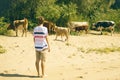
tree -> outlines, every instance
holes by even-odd
[[[111,7],[111,8],[116,9],[120,9],[120,0],[115,0],[115,2]]]
[[[48,1],[44,0],[39,2],[41,3],[38,5],[37,12],[37,16],[43,16],[48,20],[53,22],[60,26],[66,26],[66,23],[72,18],[70,17],[74,17],[76,14],[76,5],[72,3],[68,4],[69,5],[61,4],[62,5],[57,4],[55,0],[50,0]]]

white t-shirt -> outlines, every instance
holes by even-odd
[[[33,32],[34,36],[35,44],[35,49],[38,51],[40,51],[46,48],[48,48],[48,45],[46,41],[46,36],[48,35],[48,31],[47,28],[41,25],[42,26],[38,26],[34,28],[34,34]]]

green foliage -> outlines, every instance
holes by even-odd
[[[118,4],[120,4],[120,0],[115,0],[115,2],[116,3],[112,4],[111,8],[116,9],[120,9],[120,5]]]
[[[79,52],[80,51],[84,53],[94,53],[92,52],[103,54],[101,53],[106,53],[107,54],[113,52],[120,52],[120,47],[114,46],[115,47],[110,47],[98,48],[87,48],[89,49],[82,48],[77,48]]]
[[[40,16],[44,16],[46,20],[54,22],[58,21],[57,20],[60,16],[59,6],[51,4],[50,7],[48,4],[47,6],[49,7],[43,6],[39,6],[37,12],[37,17]]]
[[[34,30],[32,29],[37,26],[37,23],[34,21],[29,21],[28,24],[29,24],[28,29],[28,30],[32,31],[30,30]]]
[[[73,35],[78,35],[78,32],[73,31],[72,30],[70,34]]]
[[[14,36],[15,35],[15,31],[11,30],[7,30],[4,34],[4,35],[9,36]]]
[[[11,22],[16,19],[23,19],[24,17],[28,18],[30,22],[29,23],[29,28],[32,29],[34,25],[36,25],[35,19],[39,16],[44,16],[46,20],[56,23],[59,26],[64,26],[66,27],[67,22],[72,21],[88,21],[92,26],[92,22],[93,23],[97,21],[104,20],[112,20],[116,22],[116,31],[119,31],[119,26],[120,20],[119,22],[120,16],[120,9],[119,5],[120,1],[118,0],[3,0],[1,1],[0,2],[0,16],[3,16],[8,19],[9,22]]]
[[[2,54],[6,52],[6,48],[5,50],[0,44],[0,54]]]
[[[0,19],[0,35],[2,35],[7,32],[7,25],[5,24],[8,24],[4,21],[5,19],[6,18],[2,17]]]
[[[37,9],[37,16],[44,16],[46,20],[51,21],[55,23],[60,26],[66,26],[66,24],[69,20],[70,22],[70,19],[74,17],[75,15],[76,17],[76,5],[72,3],[71,3],[67,5],[61,4],[63,5],[56,5],[52,3],[46,3],[43,5],[39,5]]]
[[[61,9],[60,12],[61,10],[60,16],[56,23],[61,26],[67,26],[67,23],[72,20],[72,18],[76,17],[77,16],[76,13],[77,11],[76,10],[77,6],[75,4],[71,3],[68,5],[61,4],[63,5],[61,5]]]
[[[94,52],[99,53],[105,53],[116,52],[120,52],[120,47],[104,47],[106,48],[102,48],[96,49],[98,48],[94,49],[88,49],[86,53]]]

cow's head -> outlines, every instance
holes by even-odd
[[[15,29],[15,28],[13,24],[14,23],[9,23],[7,26],[7,30],[13,29],[14,31]]]

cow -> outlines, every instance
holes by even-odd
[[[13,23],[10,23],[7,29],[9,29],[7,30],[11,29],[15,30],[16,34],[17,37],[18,35],[18,29],[22,29],[22,35],[21,35],[23,38],[24,32],[26,37],[27,35],[28,22],[27,18],[25,18],[21,20],[14,20]]]
[[[109,29],[111,33],[111,37],[114,31],[115,22],[113,21],[99,21],[95,23],[93,23],[93,26],[95,26],[95,28],[101,32],[101,36],[103,34],[102,30],[105,29]]]
[[[52,32],[55,26],[54,23],[48,21],[44,21],[43,26],[47,27],[49,35],[51,32]]]
[[[78,32],[82,30],[85,30],[86,35],[88,32],[89,27],[89,23],[87,22],[69,22],[68,25],[72,31],[73,29],[77,32]]]
[[[54,31],[56,32],[56,36],[55,40],[57,40],[57,37],[60,36],[61,36],[61,39],[64,35],[66,37],[65,41],[69,41],[68,40],[70,32],[70,29],[65,27],[61,27],[55,26]],[[63,39],[62,38],[62,40],[63,40]]]

